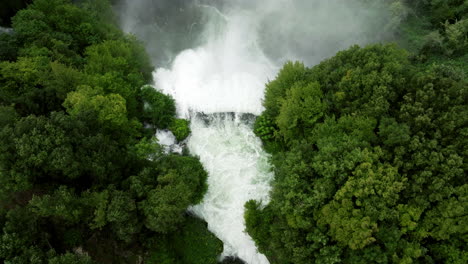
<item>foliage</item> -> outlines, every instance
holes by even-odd
[[[158,91],[150,86],[143,86],[140,93],[143,101],[143,106],[142,121],[154,127],[164,128],[168,128],[172,124],[174,115],[176,111],[174,101],[172,98]]]
[[[276,123],[279,128],[279,133],[283,136],[285,141],[289,142],[301,136],[303,136],[306,130],[313,127],[316,122],[322,117],[326,106],[322,101],[322,92],[319,84],[317,83],[306,84],[300,83],[296,83],[286,92],[285,99],[282,100],[279,114],[276,120]]]
[[[184,119],[173,119],[173,121],[170,126],[169,128],[174,135],[176,137],[177,141],[182,141],[186,139],[189,135],[191,132],[189,124],[189,121]]]
[[[16,58],[18,54],[16,39],[16,37],[14,34],[10,34],[0,33],[0,60],[3,61],[14,61]]]
[[[306,78],[307,74],[306,68],[303,63],[297,62],[287,62],[277,75],[276,79],[270,82],[266,86],[266,88],[269,92],[265,94],[264,105],[267,110],[265,110],[265,113],[269,118],[274,119],[276,118],[279,112],[279,107],[278,100],[284,97],[285,94],[288,89],[297,82]]]
[[[466,259],[467,202],[465,198],[467,185],[466,176],[468,108],[468,85],[462,72],[450,66],[420,64],[418,60],[409,60],[406,52],[393,45],[371,45],[364,48],[352,47],[310,69],[305,68],[303,78],[295,81],[296,72],[282,70],[279,79],[288,81],[281,87],[270,85],[278,83],[275,79],[266,88],[265,112],[257,120],[256,129],[265,126],[267,116],[270,120],[269,127],[277,127],[274,137],[262,137],[266,144],[277,142],[280,148],[273,151],[271,161],[275,167],[275,179],[271,202],[266,207],[250,200],[246,205],[246,230],[254,239],[261,253],[265,253],[272,263],[463,263]],[[287,64],[284,69],[290,69],[292,64]]]
[[[151,76],[152,68],[141,46],[134,38],[127,38],[120,40],[108,40],[98,44],[90,46],[86,50],[86,63],[84,71],[90,76],[90,82],[103,88],[106,93],[113,93],[121,95],[125,99],[127,108],[131,117],[138,116],[137,112],[139,111],[138,102],[139,88],[151,80]]]
[[[185,213],[187,206],[200,202],[206,189],[206,173],[196,157],[164,154],[149,129],[164,129],[171,126],[181,139],[190,133],[187,121],[175,119],[175,106],[172,98],[144,85],[151,81],[152,68],[141,44],[133,37],[124,35],[111,23],[116,21],[107,0],[90,1],[36,0],[25,9],[20,11],[13,19],[13,33],[0,35],[0,263],[51,263],[49,264],[134,263],[145,260],[152,241],[161,237],[180,236],[188,241],[162,239],[158,246],[161,250],[170,249],[169,255],[178,253],[172,244],[186,244],[188,252],[194,255],[189,246],[199,241],[188,233],[194,231],[209,242],[200,258],[205,259],[216,259],[220,242],[209,233],[202,222],[190,223]]]
[[[445,1],[435,0],[419,0],[411,1],[407,0],[406,3],[417,11],[422,12],[427,15],[430,21],[436,26],[440,26],[448,20],[452,20],[464,18],[466,17],[468,9],[468,4],[463,0],[449,0]]]
[[[222,253],[223,247],[222,242],[207,230],[207,224],[201,220],[192,216],[188,216],[179,230],[168,236],[164,237],[165,242],[163,243],[161,238],[154,242],[154,248],[151,249],[150,256],[148,259],[148,263],[153,264],[201,264],[218,263],[218,256]],[[166,245],[165,247],[161,247],[161,245]],[[169,244],[172,248],[168,248]]]
[[[447,1],[433,0],[420,0],[412,1],[406,0],[405,5],[410,9],[410,14],[406,19],[402,21],[398,31],[398,37],[396,40],[411,51],[415,53],[417,59],[429,65],[434,62],[441,63],[448,63],[459,66],[467,73],[468,71],[468,65],[465,57],[468,53],[468,48],[467,44],[468,36],[468,3],[463,0],[451,0]]]
[[[274,263],[467,263],[468,182],[466,178],[468,134],[468,85],[466,80],[468,48],[468,4],[462,0],[388,1],[392,14],[391,28],[400,25],[397,40],[410,49],[411,54],[393,45],[354,46],[312,68],[297,62],[288,62],[273,80],[266,85],[265,111],[257,120],[254,129],[271,154],[276,176],[270,204],[264,205],[251,201],[246,204],[246,228],[262,252]],[[189,205],[199,203],[207,189],[207,174],[196,157],[164,154],[152,135],[155,129],[171,129],[180,142],[190,133],[188,121],[175,118],[176,108],[172,98],[145,84],[151,82],[152,68],[140,42],[118,30],[108,1],[36,0],[12,18],[13,31],[0,37],[0,263],[138,263],[215,263],[223,245],[206,229],[206,223],[188,216],[185,211]],[[10,5],[8,9],[0,8],[2,19],[9,15],[18,8]],[[2,1],[2,7],[19,1]]]
[[[223,243],[207,230],[206,223],[199,219],[192,217],[185,222],[183,229],[174,235],[174,244],[181,263],[186,264],[214,264],[218,263],[218,256],[222,253],[223,247]]]
[[[274,125],[274,122],[265,115],[261,115],[257,117],[257,118],[254,125],[254,130],[255,134],[263,140],[265,141],[270,140],[274,138],[274,134],[276,129]]]
[[[444,25],[445,39],[445,44],[443,48],[448,56],[459,53],[464,52],[464,53],[468,51],[468,19],[462,19],[464,20],[457,21],[451,25],[447,20]]]
[[[74,254],[68,253],[63,255],[51,258],[48,262],[48,264],[91,264],[96,263],[87,256],[82,256]]]

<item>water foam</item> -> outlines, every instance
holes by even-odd
[[[250,15],[240,14],[236,14],[226,17],[224,21],[219,21],[215,28],[222,27],[221,31],[209,29],[206,34],[206,44],[194,49],[185,50],[177,56],[170,69],[160,68],[153,74],[157,88],[174,97],[177,103],[177,109],[180,116],[187,117],[190,112],[216,113],[223,112],[234,112],[260,114],[263,109],[261,103],[263,96],[264,85],[268,77],[273,77],[277,69],[268,59],[257,44],[256,34],[257,22],[253,19],[249,19]]]
[[[193,206],[189,210],[208,222],[208,228],[219,238],[224,242],[224,250],[222,256],[237,256],[251,264],[269,264],[265,256],[257,252],[254,242],[244,231],[245,227],[244,215],[244,205],[247,201],[252,199],[266,203],[269,201],[270,183],[273,177],[268,161],[268,156],[262,148],[261,141],[253,134],[251,125],[241,120],[237,114],[234,118],[224,115],[212,116],[208,122],[197,117],[193,118],[191,124],[192,134],[188,143],[188,147],[193,154],[198,155],[209,175],[208,182],[209,188],[201,204]]]
[[[182,154],[183,148],[182,150],[182,146],[178,144],[176,138],[173,133],[169,130],[157,130],[155,135],[157,139],[159,144],[162,146],[165,153],[175,153]]]
[[[178,116],[191,119],[191,134],[187,144],[191,153],[198,156],[208,173],[208,190],[201,204],[193,206],[189,210],[207,221],[208,227],[224,244],[223,256],[236,256],[251,264],[268,264],[266,257],[258,252],[254,243],[245,230],[244,215],[244,203],[251,199],[268,203],[270,186],[273,175],[268,164],[268,156],[262,149],[260,140],[253,134],[251,124],[240,119],[240,113],[260,114],[263,109],[262,105],[265,83],[274,76],[286,59],[304,59],[308,65],[312,65],[342,49],[352,44],[363,44],[379,38],[375,33],[382,31],[376,19],[380,13],[377,8],[369,11],[361,1],[279,0],[253,1],[249,0],[223,1],[213,1],[216,6],[198,6],[208,17],[204,32],[201,37],[205,42],[178,54],[169,67],[157,69],[154,73],[155,87],[176,99]],[[227,112],[239,113],[234,116],[214,114]],[[208,114],[208,120],[204,117],[197,113]]]
[[[251,125],[238,115],[219,114],[209,115],[207,120],[206,114],[229,112],[260,114],[263,110],[261,103],[265,83],[268,76],[273,76],[277,69],[267,58],[257,44],[257,22],[253,19],[254,15],[242,13],[224,14],[214,7],[200,6],[212,19],[204,34],[205,44],[196,48],[183,51],[175,59],[170,69],[158,68],[154,74],[156,87],[176,100],[177,112],[180,117],[191,118],[191,135],[188,140],[188,147],[191,153],[198,156],[208,173],[208,190],[201,204],[191,207],[190,211],[207,221],[208,227],[224,244],[224,250],[221,257],[236,256],[251,264],[268,264],[266,257],[258,252],[254,242],[245,231],[244,215],[244,203],[251,199],[267,202],[273,176],[269,167],[267,155],[262,149],[261,142],[252,131]],[[192,113],[204,113],[206,116],[199,115]]]

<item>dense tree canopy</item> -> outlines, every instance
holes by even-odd
[[[347,263],[468,263],[468,148],[468,2],[464,0],[381,0],[389,5],[392,17],[389,27],[396,28],[396,44],[377,44],[364,47],[353,46],[310,68],[299,62],[286,63],[275,79],[266,84],[265,111],[257,119],[254,129],[270,153],[275,175],[270,203],[266,205],[250,200],[245,206],[246,230],[272,264]],[[15,264],[91,264],[98,263],[215,264],[222,249],[222,243],[207,230],[207,224],[186,214],[186,208],[201,201],[206,189],[206,172],[196,157],[165,153],[154,137],[155,129],[170,129],[180,142],[190,134],[189,121],[175,118],[176,109],[173,99],[150,86],[153,69],[142,45],[134,37],[123,34],[117,27],[108,0],[45,0],[23,1],[10,0],[0,3],[0,25],[12,25],[13,31],[0,35],[0,262]],[[241,263],[238,259],[228,259],[222,263]]]
[[[406,48],[414,52],[418,60],[429,65],[434,62],[452,65],[463,69],[465,73],[468,73],[468,2],[464,0],[399,0],[406,11],[408,15],[399,28],[399,35],[398,42]]]
[[[245,215],[248,233],[254,238],[260,251],[266,254],[271,263],[466,263],[468,259],[468,181],[466,177],[468,156],[468,84],[462,69],[442,64],[425,64],[397,46],[378,44],[362,48],[355,46],[309,69],[300,63],[287,63],[274,80],[267,84],[264,104],[266,109],[257,120],[255,131],[272,155],[271,161],[275,167],[275,179],[271,203],[265,206],[253,201],[247,202]]]
[[[255,124],[255,131],[272,155],[271,161],[275,167],[275,179],[271,203],[265,206],[251,200],[246,205],[247,230],[272,263],[468,263],[468,192],[467,168],[468,120],[468,90],[466,61],[468,29],[466,23],[468,7],[466,1],[425,1],[390,1],[393,8],[405,9],[409,13],[399,28],[399,42],[414,53],[409,53],[393,45],[373,45],[363,48],[354,46],[311,68],[299,63],[287,63],[275,79],[267,84],[264,105],[266,109]]]
[[[154,137],[155,129],[174,129],[180,141],[189,134],[188,122],[175,118],[174,100],[149,86],[143,86],[151,81],[152,67],[142,46],[135,38],[121,33],[112,23],[111,9],[106,1],[80,1],[78,6],[67,0],[37,0],[13,17],[13,34],[0,34],[0,262],[9,263],[89,264],[94,263],[137,263],[138,259],[160,264],[156,251],[171,255],[165,263],[180,263],[195,264],[216,263],[222,248],[221,242],[208,232],[203,222],[187,216],[185,212],[187,207],[200,201],[206,189],[206,173],[196,157],[164,154]],[[177,250],[178,244],[183,244],[186,250]],[[193,243],[198,243],[196,248],[191,249]]]

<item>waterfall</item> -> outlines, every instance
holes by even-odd
[[[262,148],[260,140],[253,133],[251,127],[252,118],[244,121],[239,114],[232,115],[211,115],[208,121],[199,117],[192,118],[191,124],[192,134],[187,145],[193,154],[198,155],[209,175],[208,182],[208,190],[201,204],[190,207],[191,211],[208,222],[208,228],[220,239],[224,242],[223,256],[237,256],[248,263],[261,264],[268,263],[266,257],[258,253],[252,239],[244,232],[245,224],[243,215],[245,202],[252,199],[267,203],[270,189],[270,183],[273,177],[268,161],[268,157]]]
[[[262,52],[256,42],[255,36],[257,27],[256,21],[244,15],[223,15],[215,8],[208,6],[202,6],[215,23],[205,32],[206,44],[193,49],[185,50],[178,55],[169,69],[160,68],[154,73],[155,87],[175,98],[179,117],[191,118],[191,135],[188,140],[188,147],[191,153],[198,156],[208,173],[208,190],[201,204],[188,208],[191,212],[207,221],[208,227],[224,244],[223,256],[236,256],[251,264],[265,264],[269,263],[265,256],[257,252],[254,242],[245,232],[244,205],[248,200],[253,199],[267,203],[270,189],[270,182],[273,177],[268,161],[267,155],[261,146],[261,142],[252,131],[253,116],[244,116],[242,113],[260,114],[262,110],[261,100],[263,96],[264,85],[268,77],[273,77],[277,69]]]
[[[236,256],[251,264],[269,264],[265,256],[258,252],[253,241],[245,231],[244,215],[244,203],[251,199],[267,204],[269,200],[270,185],[274,176],[268,162],[268,156],[262,148],[261,142],[252,132],[253,115],[258,115],[263,111],[262,100],[266,83],[275,77],[278,70],[286,60],[302,60],[308,65],[313,65],[343,49],[355,44],[362,44],[382,40],[390,33],[382,31],[389,18],[388,12],[379,6],[384,1],[344,0],[168,0],[127,0],[120,6],[122,27],[143,40],[157,68],[154,73],[155,88],[175,98],[178,116],[190,119],[192,133],[186,142],[190,152],[198,156],[208,173],[208,190],[201,204],[190,207],[190,211],[207,221],[208,227],[224,244],[223,256]],[[171,145],[167,132],[158,132],[158,139]]]

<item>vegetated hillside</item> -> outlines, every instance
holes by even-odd
[[[287,63],[274,80],[267,84],[264,105],[266,109],[256,122],[255,131],[271,154],[276,177],[274,183],[271,203],[266,206],[251,201],[246,204],[247,231],[254,239],[261,252],[266,254],[272,264],[349,263],[468,263],[468,150],[468,84],[466,76],[468,47],[467,1],[413,1],[405,7],[411,12],[400,27],[399,42],[412,49],[412,54],[394,45],[371,45],[363,48],[354,46],[310,69],[299,63]]]
[[[114,25],[110,5],[105,1],[80,1],[79,7],[66,0],[36,0],[26,9],[20,11],[12,18],[13,34],[0,34],[0,263],[139,263],[143,260],[147,263],[216,263],[223,246],[206,228],[206,223],[184,215],[188,205],[199,202],[206,189],[206,173],[197,158],[184,155],[165,155],[153,137],[155,129],[172,128],[180,141],[189,134],[187,122],[175,119],[175,107],[173,99],[145,85],[151,81],[152,68],[142,45],[131,36],[125,35]]]
[[[449,0],[445,1],[433,0],[401,0],[404,4],[407,16],[405,21],[401,25],[399,29],[399,37],[398,41],[401,45],[417,55],[417,59],[421,62],[427,64],[437,63],[449,65],[460,68],[468,75],[468,55],[467,51],[468,47],[468,2],[465,0]]]

